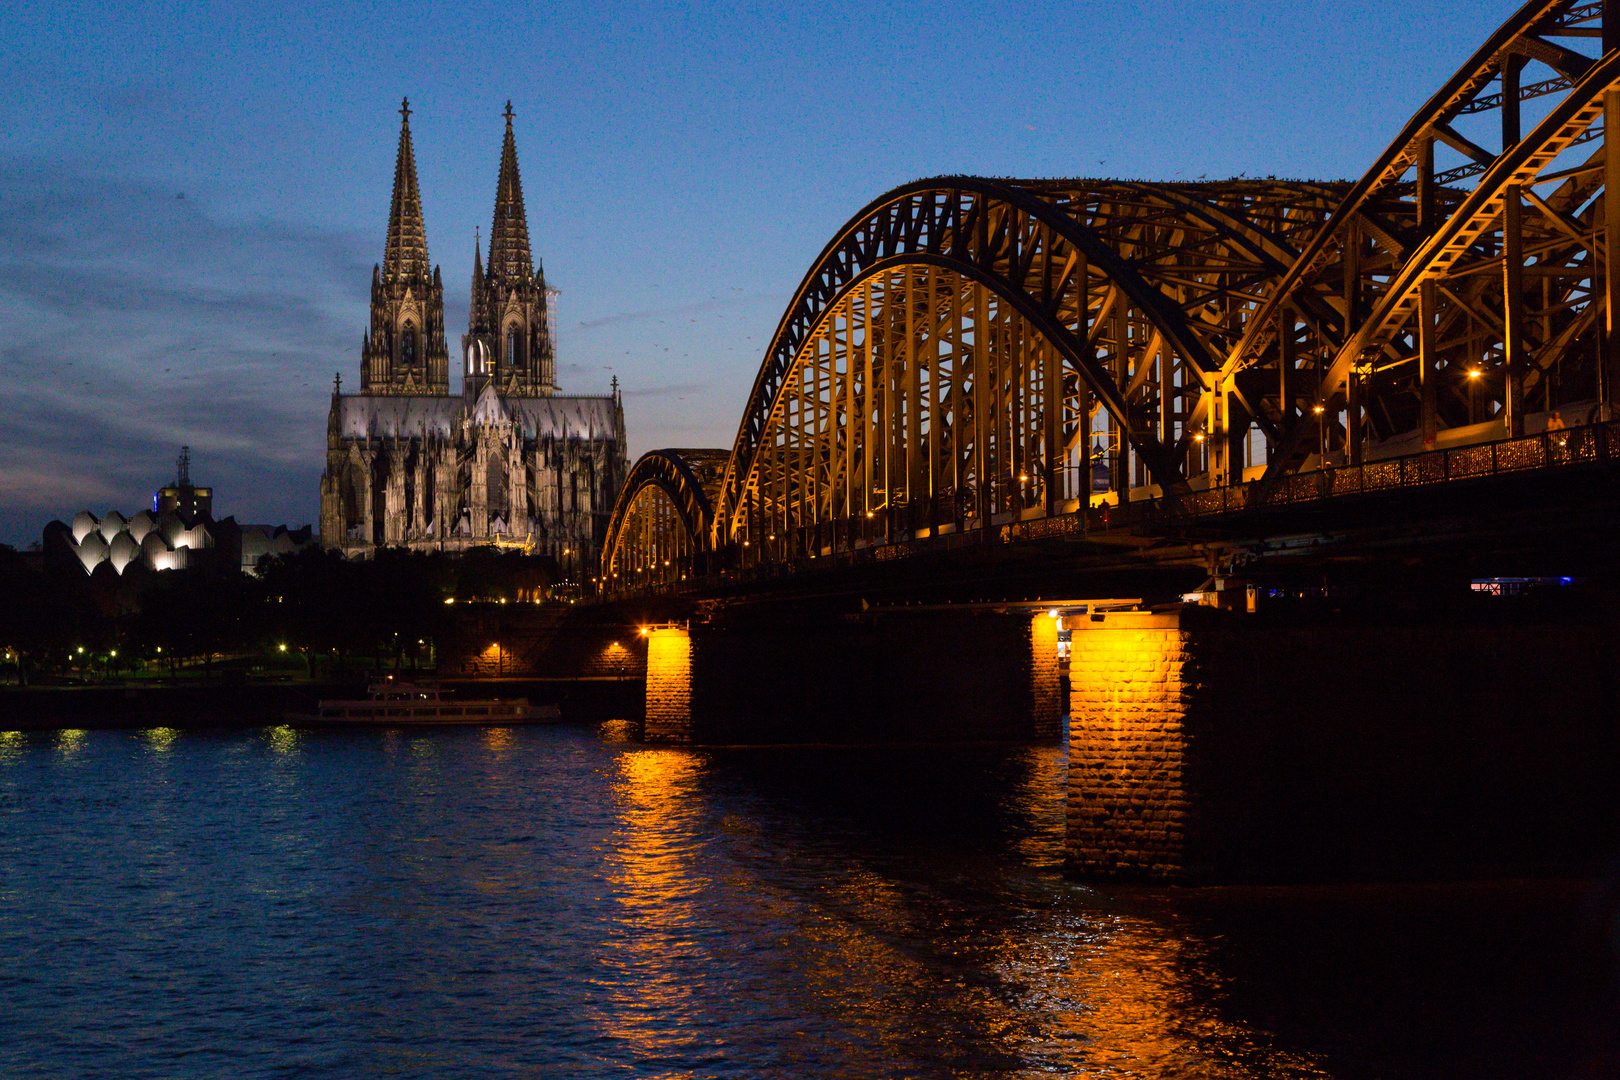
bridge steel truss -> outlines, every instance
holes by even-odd
[[[1563,409],[1571,422],[1609,417],[1620,366],[1620,214],[1607,215],[1605,194],[1620,168],[1605,152],[1604,131],[1620,121],[1620,1],[1531,0],[1504,24],[1422,108],[1355,184],[1246,179],[1188,185],[1089,180],[1027,181],[948,177],[907,184],[868,204],[825,246],[784,313],[752,390],[731,452],[702,451],[710,485],[670,480],[682,450],[637,467],[630,484],[656,486],[675,505],[688,549],[745,561],[798,559],[881,542],[960,532],[1146,498],[1172,507],[1195,491],[1253,483],[1243,506],[1261,505],[1285,476],[1522,434]],[[655,542],[616,509],[603,572]],[[630,515],[642,497],[628,485],[619,505]],[[692,510],[694,485],[709,499],[702,513]]]
[[[729,454],[724,450],[668,449],[649,452],[637,460],[621,489],[611,517],[610,546],[605,548],[602,575],[641,585],[675,583],[690,573],[712,530],[713,504]]]
[[[754,388],[728,467],[715,520],[715,545],[744,540],[786,557],[816,554],[883,535],[977,528],[1001,515],[1056,514],[1071,509],[1096,461],[1105,465],[1117,492],[1152,484],[1178,493],[1225,448],[1210,446],[1189,421],[1222,357],[1244,327],[1240,313],[1259,302],[1257,287],[1285,271],[1296,249],[1321,227],[1345,188],[1261,181],[1175,186],[1117,182],[999,182],[956,177],[907,185],[872,203],[828,245],[789,309]]]

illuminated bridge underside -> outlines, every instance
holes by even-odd
[[[732,451],[701,451],[709,480],[671,473],[683,452],[664,451],[631,478],[608,540],[609,562],[677,549],[757,562],[971,529],[1149,498],[1187,506],[1191,492],[1254,483],[1245,498],[1217,503],[1257,506],[1289,475],[1538,433],[1556,408],[1570,424],[1609,417],[1620,338],[1612,313],[1620,302],[1620,215],[1607,215],[1605,191],[1620,169],[1605,152],[1603,132],[1620,118],[1620,3],[1537,2],[1522,7],[1427,103],[1356,184],[1246,180],[1193,184],[944,178],[905,185],[872,202],[834,237],[811,268],[779,325],[749,398]]]

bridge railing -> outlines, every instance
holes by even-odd
[[[1346,497],[1413,489],[1539,470],[1620,461],[1620,421],[1581,425],[1518,438],[1417,453],[1349,466],[1336,466],[1283,477],[1266,493],[1260,481],[1194,492],[1175,499],[1160,498],[1002,524],[984,531],[974,525],[930,537],[886,539],[876,520],[851,519],[823,524],[817,548],[838,531],[839,541],[818,556],[764,559],[751,565],[741,549],[732,549],[730,558],[716,557],[708,569],[693,567],[687,580],[658,582],[625,581],[607,589],[611,592],[699,593],[729,584],[764,581],[904,559],[918,554],[992,542],[1012,543],[1045,539],[1074,538],[1110,530],[1173,527],[1197,520],[1250,510],[1273,509]]]
[[[1528,471],[1620,459],[1620,423],[1604,422],[1553,430],[1529,436],[1437,450],[1350,465],[1330,467],[1283,477],[1267,492],[1260,481],[1194,492],[1176,499],[1159,498],[1118,506],[1100,507],[1086,512],[1087,531],[1164,523],[1229,514],[1253,508],[1272,508],[1349,496],[1416,488]]]

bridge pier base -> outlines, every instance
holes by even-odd
[[[1071,616],[1069,764],[1067,819],[1067,868],[1075,876],[1103,880],[1131,879],[1170,882],[1186,881],[1197,855],[1187,836],[1191,826],[1186,773],[1196,701],[1192,643],[1178,616],[1133,612]]]
[[[1615,722],[1612,674],[1620,660],[1617,636],[1576,620],[1533,623],[1288,621],[1196,608],[1169,614],[1139,612],[1069,617],[1072,643],[1066,862],[1070,875],[1091,880],[1197,884],[1397,879],[1594,872],[1620,849],[1620,795],[1611,779],[1620,768],[1620,725]]]
[[[692,734],[692,701],[693,643],[690,631],[684,627],[655,628],[648,634],[646,693],[643,738],[658,742],[690,742]]]
[[[749,618],[726,624],[652,630],[649,636],[645,739],[689,743],[852,742],[1056,739],[1062,728],[1056,621],[1042,615],[933,612]]]

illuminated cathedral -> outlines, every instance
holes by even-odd
[[[558,394],[551,309],[555,296],[531,253],[509,102],[486,261],[475,242],[468,330],[462,337],[461,393],[451,394],[440,269],[430,264],[406,103],[403,108],[384,258],[373,270],[369,326],[362,340],[359,393],[343,393],[339,377],[331,398],[326,469],[321,482],[321,543],[357,556],[385,546],[454,551],[491,544],[558,556],[566,567],[592,565],[628,466],[623,409],[617,390],[597,397]]]

